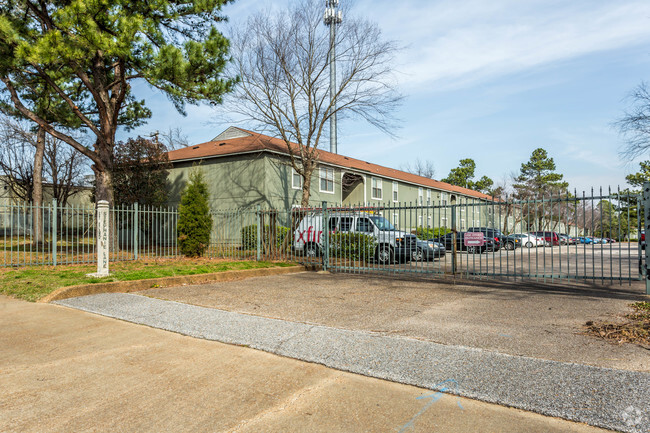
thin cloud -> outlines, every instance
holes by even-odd
[[[368,18],[379,21],[388,38],[396,38],[408,46],[397,63],[404,74],[404,87],[409,88],[434,88],[438,90],[468,86],[483,80],[513,73],[559,61],[563,61],[592,53],[650,42],[650,2],[632,1],[623,2],[597,1],[551,2],[547,1],[527,2],[506,0],[490,2],[481,1],[428,3],[414,1],[390,2],[371,2],[376,6],[367,9],[372,15]],[[377,3],[384,3],[387,8],[377,7]]]

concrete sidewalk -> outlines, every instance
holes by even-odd
[[[251,349],[188,337],[54,305],[29,303],[0,297],[0,432],[114,431],[135,432],[210,432],[221,431],[244,432],[319,432],[445,431],[450,432],[603,432],[597,428],[510,408],[437,393],[427,390],[352,374]]]
[[[318,363],[338,369],[436,390],[444,387],[451,393],[626,432],[650,432],[650,374],[514,356],[495,352],[458,346],[451,346],[402,337],[389,337],[369,332],[345,330],[253,316],[167,301],[131,294],[106,294],[64,300],[57,303],[100,314],[200,338],[248,346],[292,358]]]

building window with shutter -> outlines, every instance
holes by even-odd
[[[398,182],[393,181],[392,186],[393,198],[393,202],[398,202]]]

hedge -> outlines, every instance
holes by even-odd
[[[285,239],[289,232],[289,228],[277,225],[273,234],[270,225],[265,225],[263,229],[262,238],[262,246],[270,244],[269,240],[274,237],[276,249],[282,247]],[[246,250],[257,248],[257,224],[246,226],[241,229],[242,243],[242,248]]]
[[[427,228],[421,226],[416,229],[415,233],[418,238],[425,240],[436,238],[443,236],[446,234],[451,232],[451,230],[445,227]]]
[[[329,239],[330,245],[330,258],[347,258],[353,260],[367,260],[374,256],[375,244],[375,239],[371,236],[359,233],[331,233]]]

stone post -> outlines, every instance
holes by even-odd
[[[110,241],[109,230],[110,226],[109,219],[109,211],[108,202],[104,200],[100,200],[97,204],[96,237],[97,267],[97,272],[92,274],[88,274],[89,277],[104,277],[109,275],[109,239]]]

